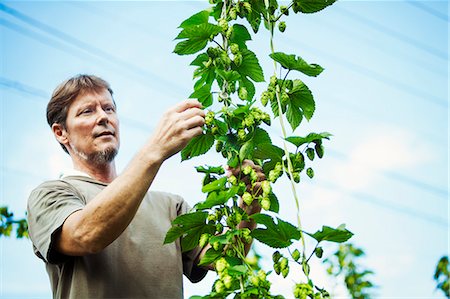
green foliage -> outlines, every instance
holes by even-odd
[[[366,269],[361,265],[360,266],[359,261],[365,254],[363,250],[351,244],[340,244],[338,250],[331,256],[324,260],[324,263],[328,265],[327,271],[329,275],[336,277],[339,281],[342,278],[351,297],[355,299],[367,299],[371,298],[371,292],[374,285],[367,277],[372,275],[373,271]]]
[[[271,216],[264,214],[256,214],[251,217],[256,223],[263,224],[267,229],[258,228],[254,230],[251,234],[252,236],[261,242],[273,248],[283,248],[287,247],[292,244],[292,240],[300,240],[300,232],[297,227],[289,223],[277,218],[278,224],[275,223]]]
[[[269,55],[272,59],[281,64],[282,67],[289,70],[296,70],[301,72],[306,75],[315,77],[319,75],[323,70],[322,66],[315,64],[309,64],[302,59],[301,57],[297,57],[293,54],[289,55],[281,52],[277,52]]]
[[[330,133],[310,133],[306,137],[286,136],[283,119],[287,120],[293,132],[299,127],[304,119],[309,122],[314,114],[316,106],[312,92],[300,78],[291,78],[287,75],[304,75],[316,77],[324,70],[319,64],[309,64],[298,55],[275,52],[273,44],[274,27],[283,33],[288,27],[284,18],[291,13],[310,13],[321,10],[335,1],[323,1],[294,0],[286,6],[279,6],[277,0],[210,0],[211,8],[195,14],[181,23],[174,52],[180,55],[196,54],[191,63],[195,68],[193,75],[194,87],[190,98],[196,98],[209,110],[206,114],[203,134],[191,140],[181,152],[182,161],[205,154],[213,147],[225,160],[228,167],[234,168],[239,174],[225,174],[222,167],[204,165],[196,168],[198,172],[203,174],[202,187],[205,199],[197,203],[189,214],[180,216],[174,221],[166,236],[165,244],[181,239],[182,250],[210,246],[201,260],[200,265],[213,265],[218,275],[209,295],[197,298],[281,298],[270,293],[270,282],[266,279],[266,275],[281,275],[286,278],[290,271],[288,258],[278,251],[274,253],[274,273],[255,267],[245,256],[244,246],[253,240],[283,251],[290,251],[295,246],[292,257],[301,267],[307,283],[298,282],[294,289],[294,298],[327,298],[328,293],[316,285],[309,277],[310,270],[309,261],[311,257],[321,258],[324,250],[316,245],[307,258],[304,238],[309,236],[319,242],[344,242],[353,235],[343,227],[333,228],[325,226],[314,234],[302,232],[298,213],[298,227],[282,219],[277,215],[249,212],[248,206],[258,205],[264,210],[276,214],[280,211],[280,203],[271,186],[284,176],[291,181],[294,190],[304,170],[311,179],[315,175],[311,165],[316,155],[321,159],[324,154],[323,140],[330,138]],[[261,24],[270,32],[271,60],[276,65],[273,76],[266,78],[258,56],[251,50],[250,43],[253,37],[250,33],[260,32]],[[279,118],[283,131],[283,138],[294,146],[295,151],[289,152],[286,142],[283,147],[274,144],[265,127],[271,126],[273,118]],[[255,83],[267,82],[267,87],[259,96],[256,92]],[[254,221],[259,227],[251,231],[242,224]],[[246,160],[252,160],[256,167],[242,167]],[[271,103],[267,112],[258,106],[259,100],[264,107]],[[299,203],[294,191],[294,197],[298,211]]]
[[[342,243],[346,241],[352,237],[353,233],[352,233],[346,229],[344,224],[342,224],[342,225],[335,229],[327,226],[323,226],[321,231],[317,231],[317,232],[313,234],[307,233],[309,235],[313,238],[318,242],[325,241],[340,243]]]
[[[8,210],[8,206],[0,206],[0,236],[9,237],[14,230],[16,231],[16,238],[29,238],[28,231],[28,224],[26,219],[14,219],[14,214]]]
[[[214,137],[210,134],[203,134],[193,138],[181,152],[182,160],[186,160],[196,156],[198,156],[205,153],[211,148],[214,143]]]
[[[434,281],[435,280],[437,284],[436,288],[441,290],[445,295],[448,298],[450,298],[450,266],[448,256],[442,256],[436,266],[434,277]]]

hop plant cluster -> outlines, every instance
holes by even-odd
[[[303,175],[313,178],[314,172],[311,166],[315,157],[323,158],[324,154],[323,142],[332,136],[327,132],[311,133],[306,136],[287,136],[284,121],[295,131],[304,119],[311,120],[315,110],[315,102],[311,91],[303,81],[300,76],[316,77],[324,70],[320,65],[308,63],[299,56],[274,51],[273,38],[276,31],[282,33],[289,30],[284,19],[293,14],[306,14],[318,12],[333,4],[336,0],[295,0],[284,7],[275,0],[209,0],[211,7],[195,14],[181,23],[174,52],[179,55],[197,55],[191,63],[194,68],[194,90],[190,96],[199,100],[206,109],[205,124],[203,134],[192,139],[181,153],[182,161],[204,154],[214,147],[230,168],[240,170],[227,175],[223,167],[207,165],[195,167],[197,171],[203,174],[202,189],[206,199],[196,204],[191,212],[176,218],[166,236],[165,244],[181,238],[182,251],[188,251],[198,246],[208,248],[199,265],[213,265],[218,276],[208,295],[194,298],[284,298],[271,293],[270,275],[278,275],[288,278],[292,265],[303,269],[304,277],[291,277],[298,282],[293,290],[295,298],[303,298],[302,285],[307,285],[313,291],[304,293],[312,298],[326,298],[326,292],[318,287],[311,279],[304,237],[309,236],[318,243],[327,241],[341,243],[349,239],[353,234],[343,226],[333,228],[326,226],[314,233],[308,233],[302,230],[298,212],[298,224],[294,225],[278,217],[280,203],[274,191],[274,183],[283,178],[288,179],[294,188]],[[257,56],[250,48],[252,37],[260,32],[264,26],[270,33],[270,53],[266,59],[272,60],[280,70],[269,78],[267,86],[261,94],[257,94],[255,84],[265,82],[266,77]],[[246,258],[245,246],[254,241],[260,242],[274,249],[273,270],[255,269]],[[277,118],[283,130],[283,148],[275,145],[267,130]],[[257,204],[262,208],[261,213],[248,214],[248,208]],[[260,226],[251,231],[240,224],[253,221]],[[246,160],[251,160],[256,167],[246,165]],[[295,78],[287,77],[293,74],[301,75]],[[292,257],[294,264],[288,265]],[[294,199],[298,203],[295,191]],[[264,176],[259,175],[259,168]]]

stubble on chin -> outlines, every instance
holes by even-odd
[[[77,149],[73,147],[72,148],[72,149],[76,155],[80,157],[83,160],[95,165],[102,165],[107,164],[113,161],[116,156],[119,150],[115,147],[107,147],[106,149],[88,154]]]

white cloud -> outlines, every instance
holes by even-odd
[[[380,125],[366,133],[367,138],[355,145],[348,155],[348,159],[333,169],[331,173],[333,177],[333,181],[346,190],[363,190],[376,180],[376,176],[384,171],[393,171],[407,168],[418,165],[425,162],[427,154],[425,156],[426,145],[419,143],[417,137],[412,132],[392,126]]]

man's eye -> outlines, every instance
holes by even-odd
[[[115,111],[114,107],[110,106],[106,107],[104,110],[107,112],[115,112]]]
[[[92,110],[90,109],[85,109],[80,113],[83,114],[88,114],[92,112]]]

